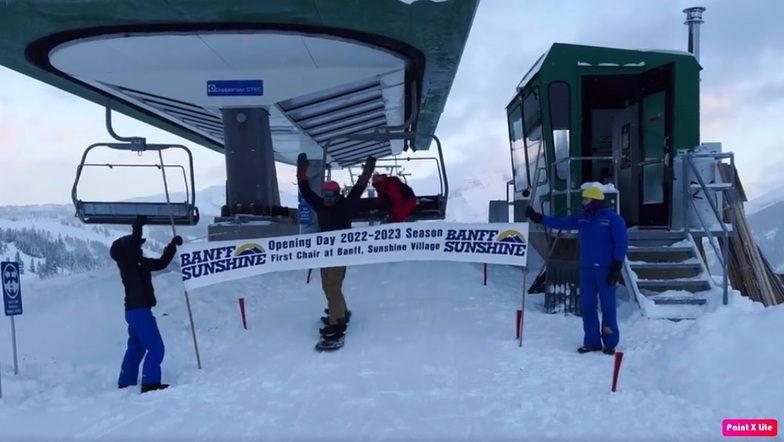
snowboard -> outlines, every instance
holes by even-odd
[[[314,348],[315,351],[320,352],[325,352],[334,351],[339,349],[343,347],[344,343],[345,335],[337,339],[326,340],[322,338],[319,339]]]

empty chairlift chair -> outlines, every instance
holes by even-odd
[[[96,143],[86,149],[78,166],[72,190],[72,200],[75,207],[77,217],[85,224],[100,224],[131,225],[138,216],[146,216],[146,225],[168,225],[191,226],[196,225],[199,221],[199,211],[195,204],[194,174],[192,152],[186,147],[181,145],[159,144],[113,143]],[[167,202],[136,202],[128,201],[116,202],[94,201],[84,201],[79,198],[77,191],[82,173],[85,167],[151,167],[160,169],[163,175]],[[156,164],[132,164],[86,163],[87,157],[90,151],[98,147],[131,151],[139,153],[146,151],[158,151],[160,161]],[[180,171],[185,184],[186,191],[185,201],[170,201],[170,196],[168,190],[166,169],[176,169]],[[162,151],[171,148],[182,149],[187,153],[189,162],[187,175],[185,169],[182,165],[167,165],[163,163]]]

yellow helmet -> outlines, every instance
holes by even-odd
[[[596,187],[588,187],[582,191],[582,198],[588,198],[596,200],[604,200],[605,197],[603,192],[600,188]]]

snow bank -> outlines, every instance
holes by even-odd
[[[736,295],[730,298],[730,304],[711,313],[707,313],[698,319],[680,335],[671,337],[661,343],[660,350],[654,356],[657,375],[650,380],[664,391],[695,401],[725,404],[726,418],[782,418],[782,393],[784,389],[784,355],[777,340],[784,335],[784,305],[768,308]]]
[[[740,298],[695,322],[643,320],[633,302],[620,302],[621,349],[626,352],[617,394],[609,391],[614,358],[601,354],[579,355],[575,350],[582,342],[582,327],[578,317],[542,313],[542,295],[527,296],[523,348],[514,339],[514,317],[520,302],[521,271],[505,266],[490,266],[487,286],[483,286],[482,265],[466,263],[408,262],[350,267],[344,288],[353,316],[346,347],[335,354],[314,354],[312,350],[324,305],[318,271],[309,285],[303,271],[272,273],[190,292],[203,366],[197,371],[179,274],[172,272],[154,278],[159,303],[155,313],[167,346],[162,375],[174,388],[141,396],[137,390],[116,390],[115,384],[125,341],[121,287],[115,270],[32,282],[25,287],[25,315],[17,319],[21,373],[14,375],[11,368],[9,327],[0,327],[0,368],[3,378],[3,397],[0,401],[0,440],[279,440],[600,440],[604,442],[636,440],[720,440],[722,418],[781,418],[782,357],[766,339],[779,338],[784,330],[784,306],[765,310]],[[246,296],[249,330],[240,326],[237,297]]]

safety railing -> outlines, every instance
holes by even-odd
[[[721,153],[705,152],[683,152],[683,178],[682,182],[683,202],[683,223],[685,234],[690,235],[690,223],[688,205],[690,200],[695,214],[721,266],[723,275],[722,287],[724,304],[728,304],[728,295],[729,279],[728,275],[729,259],[729,244],[730,230],[724,220],[724,215],[719,211],[714,192],[720,192],[722,196],[721,200],[727,197],[730,226],[736,226],[736,216],[734,208],[736,194],[735,182],[736,178],[734,158],[734,152]],[[701,158],[712,159],[712,167],[716,168],[723,159],[730,159],[728,182],[706,184],[694,160]],[[717,223],[721,228],[721,232],[725,247],[722,248],[712,231],[712,227],[702,215],[693,196],[692,191],[702,192],[709,205]],[[691,171],[696,182],[688,179]]]
[[[558,165],[565,163],[567,167],[566,190],[554,190],[551,185],[549,192],[551,205],[555,196],[562,195],[566,195],[566,213],[572,213],[572,194],[577,193],[582,193],[582,188],[573,186],[572,171],[572,163],[578,161],[582,162],[607,161],[613,162],[613,169],[612,184],[616,190],[617,196],[615,202],[615,211],[619,211],[620,194],[617,181],[619,173],[619,165],[617,160],[611,156],[596,156],[592,157],[569,157],[556,161],[551,164],[550,173],[551,177],[555,176],[556,169]]]

